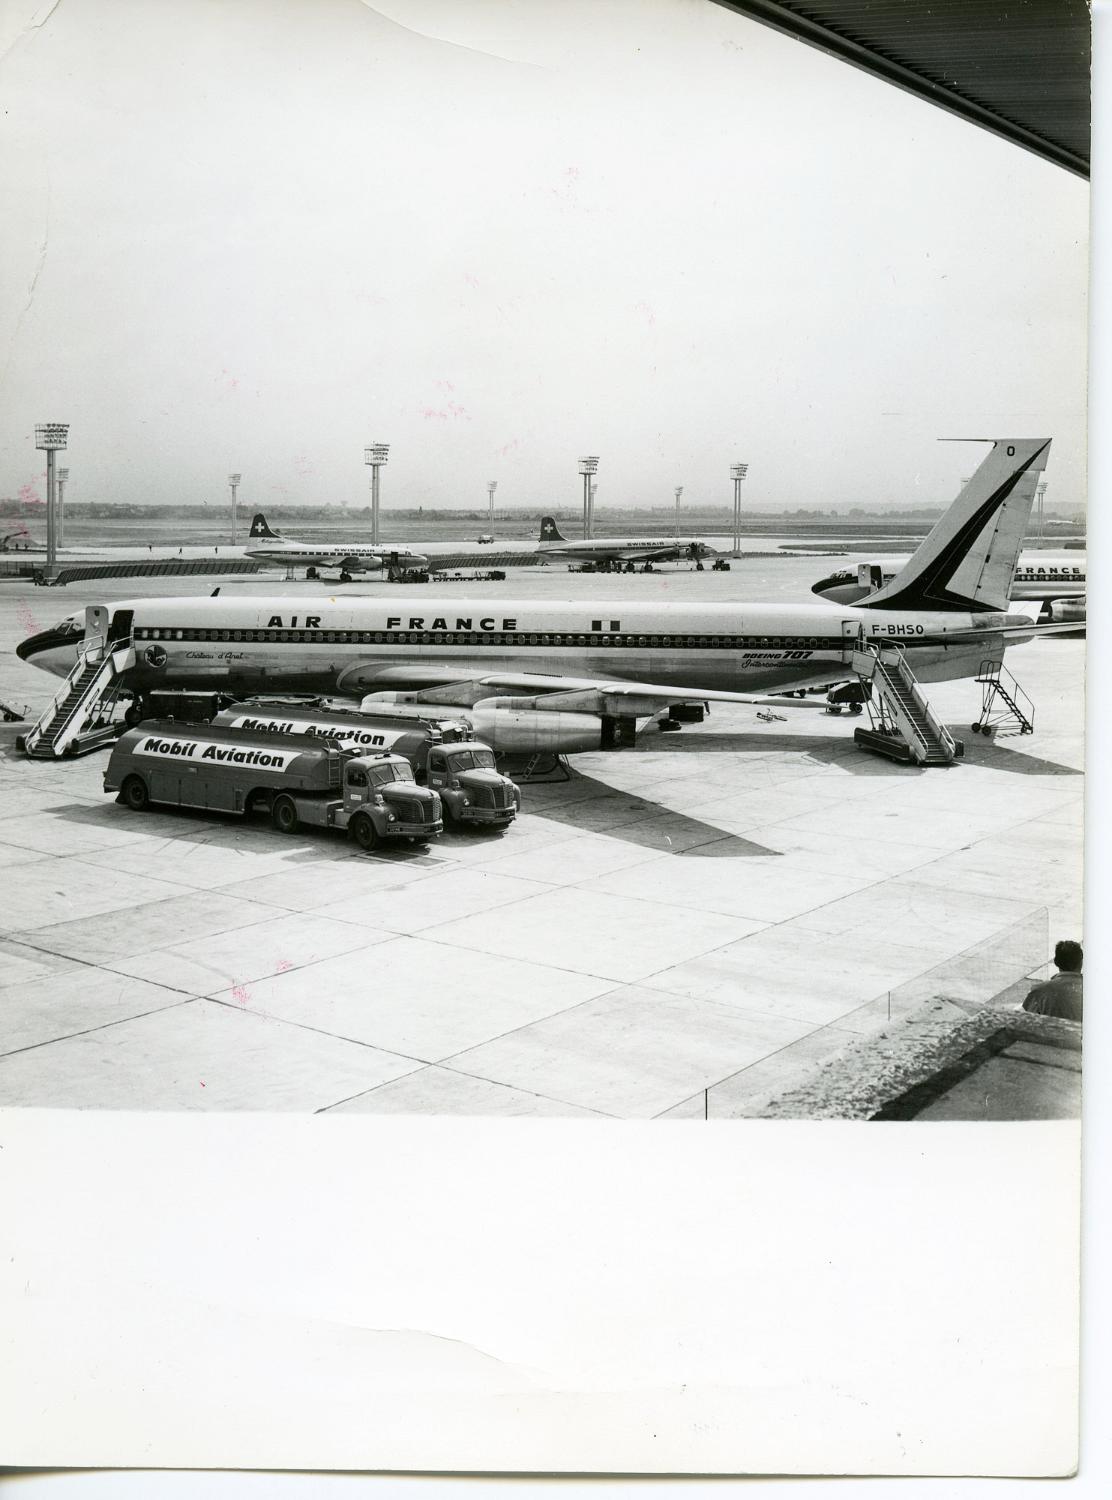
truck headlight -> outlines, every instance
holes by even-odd
[[[387,823],[393,823],[397,821],[396,815],[391,812],[387,816]]]
[[[465,793],[461,799],[461,806],[466,807],[470,806],[470,799]]]

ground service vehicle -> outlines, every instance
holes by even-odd
[[[319,710],[311,703],[256,699],[230,705],[217,714],[214,723],[254,734],[303,735],[332,740],[361,752],[375,750],[402,756],[411,764],[417,780],[435,789],[441,797],[445,820],[459,825],[504,827],[513,821],[520,806],[521,794],[515,783],[497,770],[492,749],[470,738],[470,726],[462,720],[434,720],[408,715],[378,714],[322,701]]]
[[[349,830],[361,848],[370,849],[381,841],[425,842],[443,831],[442,808],[437,791],[416,785],[409,762],[397,755],[353,755],[334,741],[306,735],[291,735],[280,740],[224,726],[151,720],[124,733],[114,747],[104,777],[104,791],[118,791],[120,800],[135,811],[156,803],[241,814],[266,810],[277,830],[293,834],[301,825]]]

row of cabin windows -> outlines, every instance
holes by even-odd
[[[225,642],[264,642],[384,644],[505,644],[537,646],[585,646],[728,648],[740,649],[819,648],[840,649],[841,639],[780,637],[684,636],[537,633],[500,635],[447,632],[403,632],[263,630],[199,630],[145,627],[135,630],[136,640],[187,640]]]

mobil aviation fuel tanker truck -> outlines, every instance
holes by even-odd
[[[380,842],[405,840],[420,845],[443,831],[442,806],[436,790],[416,785],[409,762],[399,755],[358,755],[320,736],[292,735],[280,739],[223,725],[166,721],[148,721],[126,731],[117,741],[104,774],[104,791],[119,793],[118,800],[137,812],[154,803],[246,815],[265,810],[278,831],[294,834],[302,825],[348,831],[362,848],[371,849]]]
[[[334,741],[361,754],[388,753],[406,758],[418,780],[439,794],[446,822],[471,827],[504,828],[514,820],[522,802],[520,791],[512,779],[497,770],[492,748],[472,738],[470,723],[465,719],[437,720],[398,710],[375,713],[325,699],[310,701],[256,698],[228,705],[215,715],[214,723],[255,735],[305,736]]]

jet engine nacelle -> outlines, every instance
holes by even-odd
[[[1086,623],[1086,600],[1084,595],[1079,598],[1061,599],[1052,601],[1049,606],[1049,616],[1052,621]]]
[[[571,753],[601,749],[603,734],[601,716],[580,712],[545,710],[534,707],[530,698],[519,703],[514,698],[483,699],[467,711],[477,737],[498,752],[520,752],[543,751],[554,753]]]
[[[426,691],[382,691],[363,696],[361,706],[366,710],[373,710],[382,704],[411,705],[419,712],[465,716],[472,726],[475,737],[499,753],[510,752],[527,753],[537,751],[559,754],[598,750],[604,741],[601,716],[581,712],[537,709],[535,698],[488,697],[475,703],[451,703]]]

